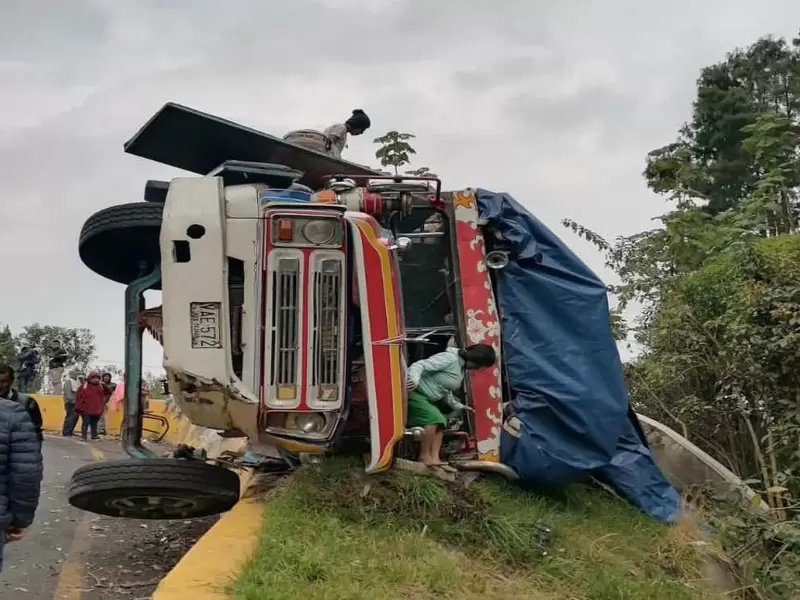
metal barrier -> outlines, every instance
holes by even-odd
[[[169,431],[170,425],[169,421],[166,417],[147,411],[143,414],[143,431],[149,433],[159,436],[151,440],[152,441],[157,443],[163,440]],[[154,430],[147,427],[144,422],[148,419],[150,419],[158,422],[161,426],[161,430]]]

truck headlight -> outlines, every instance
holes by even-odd
[[[309,243],[317,245],[323,245],[331,243],[336,236],[338,222],[331,219],[320,219],[316,220],[311,220],[305,223],[302,229],[303,235]]]
[[[285,427],[288,430],[297,430],[306,433],[319,433],[325,429],[325,419],[323,415],[319,413],[304,412],[302,413],[290,413],[287,417]]]

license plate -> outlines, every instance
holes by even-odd
[[[221,303],[209,302],[195,302],[190,304],[191,334],[191,342],[192,348],[199,349],[218,349],[222,347],[221,341],[220,328]]]

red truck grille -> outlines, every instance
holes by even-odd
[[[273,273],[271,282],[273,301],[271,342],[272,360],[270,378],[270,385],[279,387],[299,385],[297,379],[299,355],[300,283],[300,258],[280,258],[277,269]]]
[[[317,400],[322,401],[339,401],[339,387],[341,382],[342,360],[342,275],[343,263],[341,259],[328,258],[319,261],[319,268],[314,272],[313,305],[311,336],[311,355],[313,363],[311,369],[311,385],[317,387]]]

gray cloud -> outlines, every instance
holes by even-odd
[[[177,101],[276,134],[298,127],[324,127],[362,106],[372,115],[376,135],[393,128],[417,133],[418,160],[444,177],[447,188],[475,185],[511,192],[557,231],[560,217],[570,216],[611,237],[645,228],[665,204],[647,191],[640,176],[646,151],[671,140],[689,113],[695,79],[701,67],[764,34],[794,35],[792,23],[800,22],[800,6],[789,0],[769,0],[755,5],[739,0],[677,1],[668,5],[630,0],[545,2],[541,0],[507,0],[494,4],[480,0],[293,0],[220,2],[206,0],[5,0],[0,28],[0,248],[16,285],[29,291],[23,296],[5,294],[0,302],[0,318],[16,328],[34,321],[93,327],[102,359],[122,360],[122,288],[92,275],[78,260],[76,245],[80,226],[91,213],[107,205],[138,200],[146,179],[174,177],[174,170],[122,154],[122,144],[164,101]],[[370,138],[353,140],[347,155],[358,163],[375,164]],[[578,240],[573,246],[600,272],[603,260]],[[149,345],[145,363],[159,363],[157,346]]]

